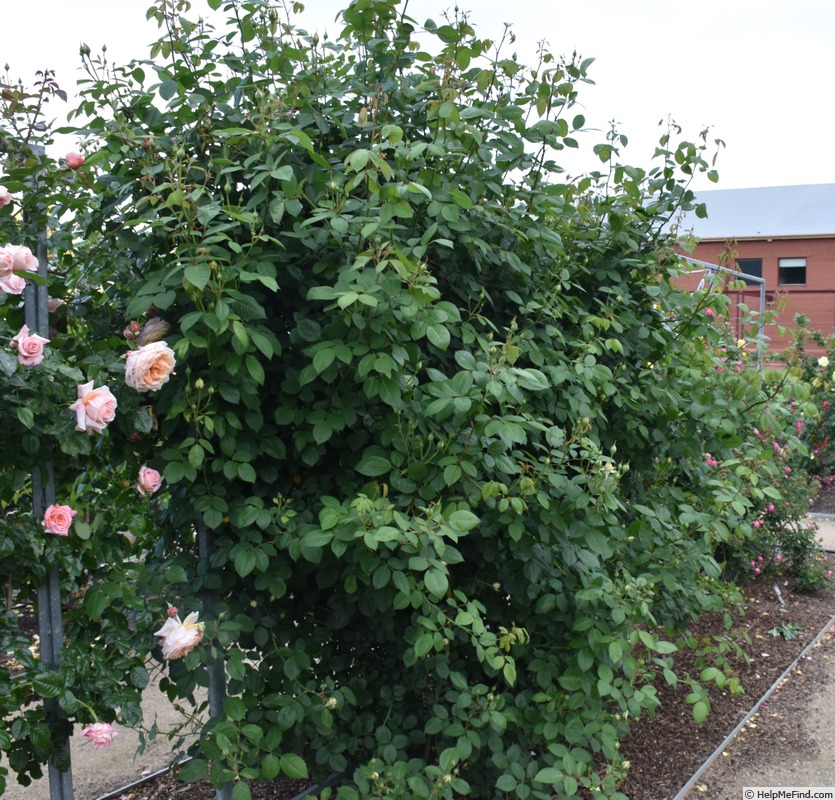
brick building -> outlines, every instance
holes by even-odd
[[[801,313],[809,317],[811,326],[827,336],[835,334],[835,184],[699,191],[697,199],[707,205],[708,219],[699,219],[691,214],[683,221],[682,230],[691,230],[698,241],[693,257],[701,261],[720,265],[765,279],[768,306],[780,301],[784,304],[777,324],[792,329],[796,313]],[[743,290],[728,289],[735,302],[743,302],[754,310],[759,307],[759,287],[752,282]],[[770,338],[770,350],[781,350],[785,345],[787,337],[781,337],[775,326],[767,326],[765,333]],[[741,334],[739,314],[735,313],[732,322]]]

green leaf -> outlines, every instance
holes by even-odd
[[[179,779],[187,783],[195,783],[203,779],[207,775],[208,769],[208,763],[202,759],[193,758],[182,765],[178,771],[177,775]]]
[[[435,568],[427,570],[424,576],[424,582],[430,593],[439,598],[445,597],[448,587],[448,577],[442,570]]]
[[[232,800],[251,800],[252,794],[249,786],[245,781],[240,781],[235,783],[232,789],[231,796]]]
[[[385,474],[391,471],[392,466],[389,460],[381,456],[376,455],[372,455],[364,458],[356,465],[356,471],[363,475],[370,477],[377,477]]]
[[[479,518],[474,514],[467,510],[458,510],[449,515],[448,521],[451,527],[458,531],[465,532],[474,529],[480,522]]]
[[[708,715],[709,711],[709,706],[707,702],[700,700],[693,705],[693,718],[697,725],[704,722]]]
[[[203,290],[206,286],[211,278],[212,272],[209,264],[200,264],[190,266],[185,268],[184,273],[185,280],[199,290]]]
[[[444,325],[440,324],[435,324],[428,326],[426,335],[430,342],[441,349],[446,350],[450,343],[450,333]]]
[[[297,755],[290,753],[282,755],[280,761],[281,769],[284,774],[291,778],[298,779],[308,779],[308,771],[305,763],[303,759]]]
[[[60,673],[55,672],[37,673],[32,680],[32,685],[36,693],[45,698],[56,698],[64,688],[64,680]]]

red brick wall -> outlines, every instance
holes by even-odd
[[[770,306],[782,299],[784,306],[778,318],[778,325],[793,329],[795,315],[801,313],[810,318],[810,325],[827,336],[835,334],[835,238],[817,238],[813,239],[779,239],[735,242],[733,246],[734,257],[728,257],[729,248],[726,242],[700,242],[692,256],[698,260],[735,268],[734,258],[761,258],[763,265],[762,277],[766,280],[767,300]],[[783,258],[795,258],[806,257],[806,285],[780,287],[778,281],[778,259]],[[759,287],[752,286],[742,291],[730,291],[737,301],[745,302],[753,311],[759,309]],[[785,347],[788,337],[780,335],[776,326],[768,326],[766,330],[772,350],[779,351]],[[691,290],[699,281],[695,276],[682,284]],[[732,322],[740,333],[738,320],[732,318]],[[809,351],[815,354],[816,348]]]

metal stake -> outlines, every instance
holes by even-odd
[[[224,717],[223,704],[226,694],[225,670],[223,658],[219,658],[207,667],[209,680],[208,695],[210,716],[215,719]],[[208,569],[213,545],[213,537],[212,533],[203,521],[201,516],[197,526],[198,538],[198,551],[202,569]],[[232,800],[232,783],[230,782],[215,790],[216,800]],[[204,607],[209,608],[213,600],[212,596],[205,596],[204,601]]]
[[[38,589],[38,615],[41,663],[60,666],[63,637],[62,607],[59,570],[57,565],[50,570],[45,583]],[[39,262],[38,273],[44,280],[44,285],[37,285],[27,281],[24,292],[24,308],[25,322],[31,331],[43,336],[48,336],[48,287],[46,283],[48,272],[46,230],[40,230],[35,252]],[[32,474],[34,520],[42,519],[47,508],[55,502],[54,466],[49,458],[41,469],[35,468]],[[50,800],[75,800],[70,766],[65,772],[58,769],[54,755],[48,762]],[[53,722],[67,718],[56,699],[47,699],[44,704]],[[69,766],[70,762],[69,742],[65,739],[60,748]],[[31,146],[32,153],[38,158],[44,154],[44,146]]]

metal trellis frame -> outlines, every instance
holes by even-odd
[[[766,301],[766,282],[764,278],[748,274],[719,265],[714,264],[689,257],[683,257],[688,264],[695,265],[699,268],[690,271],[693,272],[706,271],[711,273],[722,272],[741,280],[759,285],[759,303],[757,365],[758,369],[762,369],[764,346],[765,348],[764,316]]]

